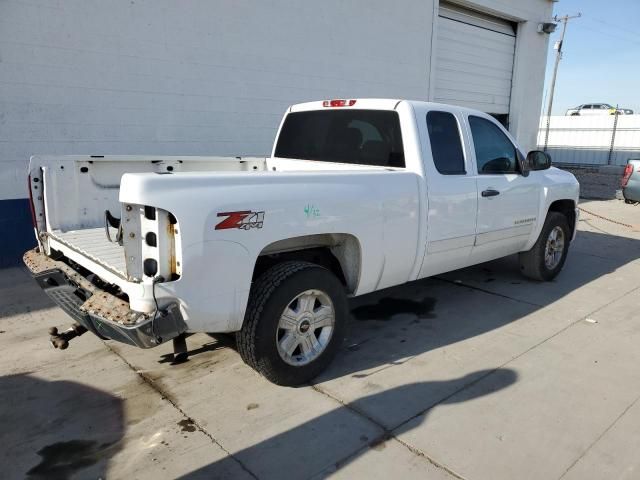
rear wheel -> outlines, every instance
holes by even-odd
[[[526,276],[533,279],[541,281],[549,281],[556,277],[562,269],[565,262],[570,242],[571,234],[566,217],[562,214],[558,212],[549,212],[537,241],[529,251],[520,253],[519,257],[521,272]]]
[[[321,266],[306,262],[291,261],[281,263],[264,272],[253,284],[242,330],[236,334],[238,350],[244,361],[272,382],[281,385],[293,386],[307,382],[323,371],[329,364],[336,354],[344,335],[348,313],[346,297],[343,286],[333,273]]]

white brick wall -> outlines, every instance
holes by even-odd
[[[26,197],[25,172],[30,154],[203,154],[236,155],[268,154],[280,117],[289,103],[335,97],[397,97],[428,100],[434,0],[325,0],[321,1],[269,0],[0,0],[0,200]],[[513,8],[515,16],[543,16],[548,0],[475,0],[493,10]],[[531,133],[534,139],[539,104],[525,106],[535,115]],[[545,67],[536,64],[531,66],[542,79]],[[523,66],[517,73],[525,79],[532,76]],[[540,90],[541,85],[519,91]],[[523,65],[532,65],[526,57]]]
[[[29,156],[38,153],[73,154],[122,154],[133,153],[246,155],[268,154],[280,117],[289,103],[329,97],[397,96],[427,98],[429,38],[425,33],[432,20],[433,4],[426,0],[405,1],[402,9],[385,0],[302,2],[278,0],[224,1],[65,0],[53,1],[0,1],[0,199],[25,197],[24,177]]]

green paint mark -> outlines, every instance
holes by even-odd
[[[307,204],[304,209],[304,212],[307,218],[315,218],[320,216],[320,213],[319,209],[312,204]]]

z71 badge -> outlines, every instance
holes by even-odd
[[[253,228],[262,228],[263,226],[265,211],[258,212],[248,211],[238,211],[234,212],[225,212],[216,214],[219,217],[228,217],[215,226],[215,230],[228,229],[238,229],[249,230]]]

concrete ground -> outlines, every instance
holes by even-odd
[[[74,341],[66,352],[54,350],[47,344],[46,327],[71,323],[19,268],[0,272],[0,436],[3,446],[0,455],[3,478],[105,478],[116,479],[201,478],[278,479],[282,478],[561,479],[640,479],[640,227],[630,228],[584,213],[564,271],[552,283],[534,283],[521,277],[513,257],[413,283],[354,300],[350,334],[334,364],[315,384],[297,389],[272,386],[243,364],[228,340],[200,334],[188,338],[191,356],[187,364],[171,365],[168,345],[147,351],[100,340],[88,334]],[[640,208],[617,201],[588,201],[581,205],[590,212],[628,224],[640,225]]]

